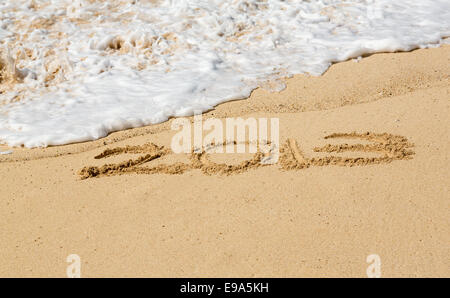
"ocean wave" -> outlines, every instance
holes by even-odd
[[[309,1],[253,0],[162,0],[158,1],[130,0],[98,1],[92,0],[0,1],[0,141],[11,146],[41,147],[93,140],[103,137],[114,131],[163,122],[172,116],[186,116],[205,111],[222,102],[248,97],[251,91],[259,86],[271,86],[275,92],[283,88],[283,79],[295,74],[321,75],[333,63],[371,53],[403,51],[437,45],[450,35],[450,2],[446,0],[350,0],[346,1],[328,0]]]

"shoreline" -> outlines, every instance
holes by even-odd
[[[235,117],[257,112],[275,113],[316,111],[332,109],[350,105],[374,101],[404,94],[422,88],[428,88],[430,84],[438,86],[446,83],[441,81],[448,75],[449,68],[440,63],[439,55],[449,55],[450,44],[443,44],[438,48],[416,49],[409,52],[379,53],[372,54],[358,62],[354,59],[343,62],[334,63],[322,76],[296,75],[285,80],[286,88],[280,92],[273,92],[260,88],[253,90],[249,98],[232,100],[218,105],[209,111],[201,114],[206,118],[213,117],[219,118]],[[28,160],[26,156],[29,152],[38,152],[38,158],[52,157],[83,152],[138,136],[170,130],[170,123],[177,117],[173,117],[168,120],[158,124],[112,132],[105,137],[92,141],[81,142],[42,148],[34,148],[12,147],[0,144],[0,151],[14,151],[14,155],[0,155],[0,162]],[[386,64],[380,69],[378,64],[384,62],[384,57],[393,55],[394,68],[389,70]],[[406,65],[410,59],[417,61],[419,65]],[[341,80],[341,85],[336,89],[336,80]],[[363,75],[368,75],[369,79],[364,79]],[[192,120],[194,116],[184,117]],[[428,65],[425,60],[431,60]],[[364,67],[359,67],[362,62]]]
[[[350,61],[334,64],[322,77],[295,76],[287,81],[287,88],[276,94],[257,88],[248,99],[224,103],[204,114],[203,118],[251,117],[280,118],[280,142],[291,146],[277,164],[228,174],[209,168],[206,174],[201,166],[181,172],[167,170],[164,166],[189,162],[189,156],[170,154],[148,163],[160,168],[161,172],[136,171],[108,177],[81,179],[80,172],[83,168],[125,162],[141,155],[126,153],[97,159],[105,150],[151,143],[168,148],[175,132],[170,130],[171,120],[157,125],[117,132],[97,141],[40,149],[10,148],[0,145],[0,151],[14,150],[12,154],[0,156],[0,178],[3,182],[0,198],[0,251],[0,277],[66,277],[67,255],[80,255],[82,277],[366,277],[367,257],[374,253],[381,257],[382,277],[447,277],[450,273],[449,253],[450,229],[448,217],[450,146],[448,140],[450,121],[450,45],[440,47],[401,53],[375,54],[356,62]],[[384,151],[369,145],[383,136],[404,158],[354,165],[336,160],[327,165],[317,162],[331,155],[346,159],[383,157]],[[226,154],[210,154],[210,162],[238,165],[252,155]],[[310,162],[298,165],[298,151]],[[364,148],[367,152],[343,151]],[[298,149],[291,151],[294,140]]]

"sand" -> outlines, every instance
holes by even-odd
[[[358,62],[350,61],[333,65],[322,77],[296,76],[287,81],[287,89],[279,93],[271,93],[262,89],[255,90],[249,99],[226,103],[207,113],[203,117],[276,117],[280,119],[280,138],[282,149],[279,162],[273,165],[260,165],[260,154],[173,154],[170,150],[170,141],[175,132],[170,130],[170,121],[162,124],[114,133],[98,141],[41,149],[10,148],[0,145],[0,151],[13,150],[12,154],[0,154],[0,277],[66,277],[67,255],[76,254],[81,258],[81,275],[85,277],[366,277],[367,255],[380,255],[382,277],[448,277],[450,273],[449,171],[450,45],[434,49],[422,49],[407,53],[391,53],[371,55]]]

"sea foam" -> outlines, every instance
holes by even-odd
[[[267,85],[276,86],[275,91],[283,89],[282,80],[294,74],[321,75],[333,63],[377,52],[408,51],[417,48],[439,45],[443,38],[450,36],[450,0],[349,0],[345,1],[327,0],[306,1],[290,0],[159,0],[123,0],[101,1],[88,0],[0,1],[0,61],[4,61],[3,72],[9,71],[10,77],[0,75],[0,142],[13,146],[35,147],[64,144],[98,139],[114,131],[163,122],[172,116],[185,116],[210,109],[222,102],[247,97],[255,87]]]

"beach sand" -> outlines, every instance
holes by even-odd
[[[226,103],[207,113],[203,117],[279,117],[281,145],[296,143],[306,158],[318,160],[331,155],[343,158],[336,164],[298,166],[292,146],[286,148],[278,164],[261,167],[245,167],[240,171],[223,174],[189,168],[184,172],[162,165],[177,162],[190,163],[188,155],[168,155],[147,164],[160,165],[158,172],[145,174],[129,173],[85,179],[79,173],[85,167],[99,167],[108,163],[119,163],[145,154],[122,154],[102,159],[93,158],[108,149],[151,143],[168,148],[175,131],[170,130],[170,121],[162,124],[114,133],[98,141],[41,149],[10,148],[0,145],[0,151],[13,150],[12,154],[0,155],[0,277],[66,277],[67,255],[74,254],[81,256],[81,277],[366,277],[367,257],[372,254],[380,255],[382,277],[448,277],[450,273],[450,167],[450,83],[450,45],[404,53],[382,53],[363,58],[360,62],[351,61],[335,64],[321,78],[299,75],[287,80],[287,89],[279,93],[271,93],[262,89],[255,90],[249,99]],[[344,144],[367,144],[365,148],[379,148],[373,152],[343,152],[347,147],[325,147],[339,152],[317,152],[316,147]],[[236,164],[252,156],[235,154],[214,154],[211,160]],[[387,150],[369,145],[380,139],[397,150],[393,157],[376,162]],[[353,139],[325,138],[331,134],[353,134]],[[364,157],[362,165],[345,158]],[[151,152],[155,148],[146,147],[141,152]]]

